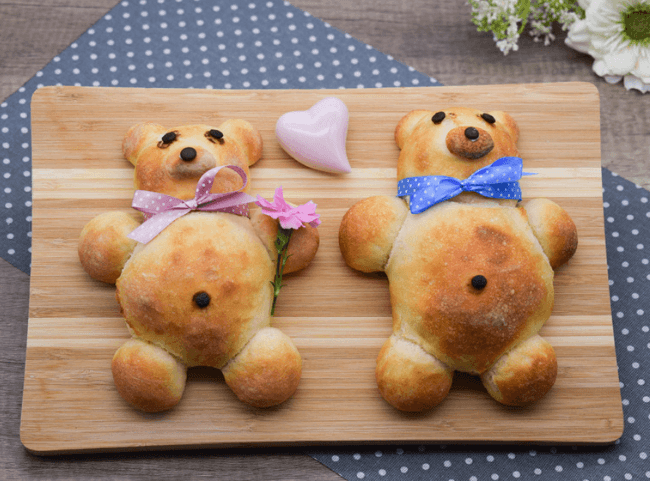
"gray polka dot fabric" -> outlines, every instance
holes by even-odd
[[[248,0],[129,0],[120,3],[0,106],[0,152],[2,180],[0,230],[0,255],[16,267],[29,274],[31,235],[31,164],[30,99],[36,89],[48,85],[223,89],[340,88],[439,85],[436,80],[411,69],[285,2]],[[650,478],[650,392],[648,388],[650,361],[650,324],[645,313],[650,311],[650,254],[650,219],[649,192],[603,169],[606,228],[611,295],[626,428],[623,436],[615,445],[604,447],[441,446],[437,445],[408,446],[338,447],[305,451],[349,480],[378,479],[479,481],[488,480],[634,480]]]
[[[650,308],[650,192],[603,168],[604,206],[609,279],[617,358],[625,423],[624,434],[615,444],[603,447],[565,446],[474,446],[438,445],[331,448],[310,451],[309,454],[348,480],[436,480],[473,481],[524,480],[563,481],[568,480],[609,481],[650,479],[650,321],[648,315]]]
[[[349,88],[440,85],[436,80],[420,73],[285,2],[254,0],[128,0],[120,3],[4,102],[0,104],[0,151],[2,179],[0,231],[0,255],[22,271],[29,273],[31,256],[31,164],[30,99],[35,90],[43,86],[55,85],[216,89]]]

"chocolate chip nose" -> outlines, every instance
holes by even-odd
[[[180,157],[183,161],[191,161],[195,159],[197,155],[197,153],[195,149],[191,147],[187,147],[181,150]]]
[[[465,136],[470,140],[475,140],[479,138],[479,133],[477,129],[473,127],[468,127],[465,131]]]
[[[460,126],[449,131],[446,137],[446,145],[450,153],[469,160],[474,160],[479,159],[489,154],[494,149],[494,142],[491,136],[487,131],[477,128]]]

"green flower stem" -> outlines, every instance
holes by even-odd
[[[277,251],[276,272],[274,280],[272,283],[274,290],[274,296],[271,311],[271,315],[274,315],[275,305],[281,289],[283,272],[289,255],[287,254],[289,242],[293,231],[292,229],[285,229],[279,226],[277,236],[275,242],[275,246]]]

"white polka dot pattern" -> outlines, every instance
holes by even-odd
[[[204,173],[197,184],[196,191],[194,199],[184,200],[155,192],[140,190],[136,191],[133,198],[132,207],[144,214],[145,222],[130,233],[127,237],[142,243],[148,243],[175,220],[192,211],[224,212],[248,217],[249,210],[247,204],[256,200],[256,198],[240,191],[247,186],[247,176],[242,168],[234,165],[227,165],[213,168]],[[229,168],[235,171],[241,177],[243,184],[241,188],[236,191],[225,193],[210,193],[217,173],[224,168]]]
[[[436,80],[420,73],[283,1],[251,0],[125,0],[120,3],[4,102],[0,106],[0,173],[2,177],[1,204],[5,208],[0,224],[0,256],[23,271],[29,273],[31,258],[31,152],[29,100],[36,89],[48,85],[222,89],[349,88],[439,85]]]
[[[31,253],[31,151],[29,98],[37,88],[48,85],[116,86],[224,89],[305,88],[351,88],[438,85],[437,81],[402,64],[285,2],[279,1],[131,0],[120,3],[4,102],[0,103],[0,144],[1,204],[5,209],[0,220],[0,255],[22,271],[29,272]],[[604,448],[540,447],[533,450],[521,447],[451,447],[434,445],[345,450],[324,450],[307,452],[347,479],[428,479],[481,481],[491,479],[584,480],[650,479],[650,394],[647,373],[650,369],[650,325],[644,313],[650,312],[650,263],[647,251],[650,237],[650,194],[603,168],[608,262],[620,380],[626,424],[625,434],[616,445]]]
[[[307,453],[347,479],[384,480],[390,479],[413,480],[533,480],[556,481],[577,480],[602,481],[650,479],[650,360],[650,321],[646,315],[650,310],[650,217],[649,192],[603,168],[604,207],[611,302],[625,425],[624,435],[613,445],[604,447],[552,446],[537,446],[533,449],[520,446],[453,446],[437,445],[371,448],[351,451],[333,449],[313,450]]]
[[[464,191],[475,192],[486,197],[493,198],[522,200],[522,195],[518,180],[524,175],[534,175],[530,173],[522,173],[522,159],[517,157],[503,157],[498,159],[491,164],[478,170],[466,179],[460,180],[452,177],[442,176],[422,176],[405,178],[398,182],[398,197],[409,196],[410,213],[419,214],[436,204],[455,197]]]

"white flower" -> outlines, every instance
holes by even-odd
[[[519,48],[517,44],[519,37],[519,28],[518,23],[519,19],[513,15],[509,17],[509,24],[506,33],[507,37],[499,41],[496,37],[494,38],[496,45],[504,55],[507,55],[511,50],[516,52]]]
[[[579,0],[580,6],[586,10],[585,20],[576,20],[571,26],[566,41],[567,45],[594,58],[593,71],[610,83],[615,83],[623,79],[626,89],[636,89],[642,92],[650,92],[650,0]]]

